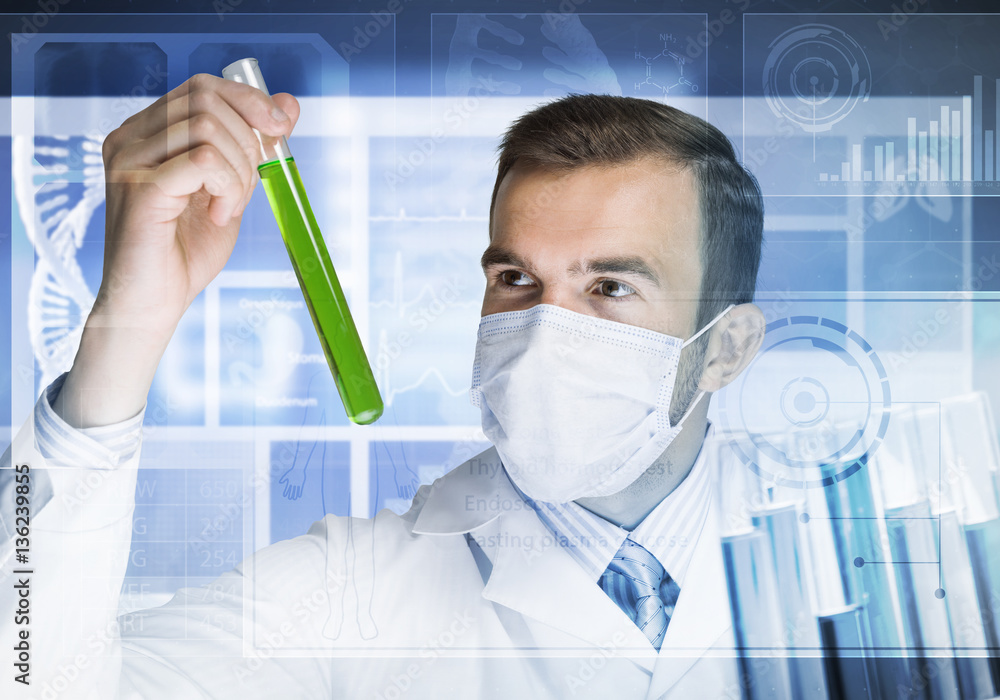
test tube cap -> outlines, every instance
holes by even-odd
[[[909,434],[918,418],[912,405],[904,405],[899,407],[893,406],[891,419],[883,442],[874,453],[872,461],[881,487],[884,508],[901,508],[922,502],[927,496],[927,478],[924,457],[916,447]]]
[[[959,485],[963,501],[962,520],[966,524],[988,521],[1000,517],[1000,505],[995,487],[995,482],[999,462],[996,431],[988,396],[981,391],[951,398],[941,402],[942,422],[942,452],[949,475],[953,474]]]
[[[259,67],[257,59],[252,57],[247,57],[236,61],[225,67],[222,72],[223,77],[232,81],[249,85],[256,88],[269,95],[268,91]]]

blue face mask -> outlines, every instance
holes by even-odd
[[[525,495],[540,501],[562,503],[586,497],[606,496],[622,490],[649,468],[681,430],[683,423],[704,392],[699,393],[677,425],[669,424],[670,407],[682,348],[712,327],[732,305],[687,341],[646,329],[578,313],[553,305],[541,304],[525,310],[487,315],[480,322],[470,398],[481,410],[483,431],[496,448],[510,478]]]

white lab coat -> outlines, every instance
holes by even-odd
[[[400,517],[386,509],[370,520],[328,516],[314,524],[306,535],[264,548],[204,589],[183,589],[165,606],[124,616],[115,624],[118,595],[128,557],[137,457],[109,469],[50,469],[55,497],[33,520],[33,687],[12,686],[12,697],[285,698],[739,698],[726,584],[714,513],[708,514],[660,653],[561,547],[509,483],[492,448],[419,491],[409,512]],[[14,462],[31,464],[37,476],[44,461],[34,448],[30,419],[13,444]],[[4,647],[10,634],[10,585],[0,588]],[[470,547],[467,535],[482,545]]]

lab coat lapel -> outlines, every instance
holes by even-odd
[[[648,698],[661,698],[731,627],[731,616],[715,508],[711,507],[701,534],[657,660]]]
[[[502,470],[502,463],[495,449],[491,447],[485,451],[471,458],[435,481],[429,488],[427,497],[414,523],[413,530],[414,534],[441,535],[466,533],[496,519],[505,507],[509,509],[514,500],[521,500],[511,486]]]
[[[455,468],[431,486],[413,526],[413,534],[446,535],[469,533],[481,528],[480,533],[490,532],[483,540],[497,543],[483,548],[491,561],[491,571],[483,593],[484,598],[580,639],[591,645],[611,650],[631,659],[648,673],[652,673],[657,655],[645,636],[584,571],[566,550],[555,543],[549,531],[509,482],[495,449],[491,448]]]
[[[501,514],[492,572],[482,595],[488,599],[578,638],[594,646],[610,650],[621,656],[629,658],[651,674],[657,655],[646,637],[585,572],[566,550],[553,542],[553,537],[530,508],[525,503],[523,508]]]

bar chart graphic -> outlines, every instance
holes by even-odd
[[[819,181],[883,182],[904,181],[935,182],[997,182],[996,164],[1000,158],[996,136],[1000,131],[1000,79],[990,80],[995,85],[993,95],[996,106],[993,128],[987,128],[983,118],[984,76],[976,75],[973,80],[972,94],[962,96],[960,106],[941,105],[938,119],[921,120],[914,116],[907,116],[905,143],[891,137],[874,146],[870,153],[865,153],[862,142],[851,144],[850,160],[842,161],[840,172],[819,172]],[[903,169],[897,167],[897,157],[902,160]]]
[[[756,40],[744,43],[743,159],[760,181],[766,195],[800,196],[879,196],[888,190],[903,195],[958,196],[999,196],[1000,186],[1000,72],[990,50],[1000,29],[1000,14],[982,14],[974,18],[946,13],[926,13],[909,17],[905,25],[893,25],[891,15],[773,14],[747,15],[743,34]]]

